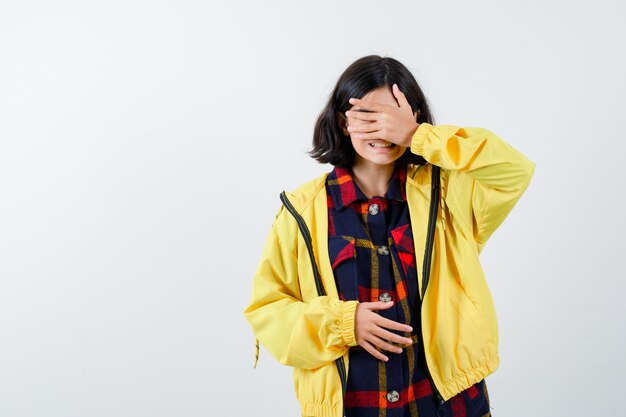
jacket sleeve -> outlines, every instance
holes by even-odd
[[[243,313],[257,338],[256,344],[257,350],[256,357],[258,361],[258,342],[260,341],[275,358],[284,365],[306,369],[313,369],[328,364],[344,354],[349,347],[357,345],[354,329],[357,300],[343,301],[326,295],[313,298],[306,302],[302,301],[299,283],[297,257],[297,224],[288,211],[281,206],[265,243],[260,262],[254,275],[252,294],[248,305]],[[308,252],[301,255],[306,256],[308,261]]]
[[[422,123],[413,135],[410,146],[411,152],[422,156],[429,162],[449,171],[447,197],[451,199],[469,200],[466,205],[470,208],[470,214],[466,220],[471,228],[479,253],[491,235],[505,219],[527,188],[535,169],[535,163],[494,133],[486,129],[475,127],[461,127],[450,125],[432,125],[428,123]],[[465,206],[461,201],[460,206]]]

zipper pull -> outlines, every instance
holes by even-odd
[[[256,367],[258,361],[259,355],[259,342],[258,338],[254,338],[256,339],[256,344],[255,361],[253,367],[253,368],[257,368]]]
[[[436,396],[436,400],[438,403],[438,405],[436,409],[436,414],[438,417],[442,417],[446,416],[446,409],[443,405],[445,401],[444,401],[442,397],[437,392]]]

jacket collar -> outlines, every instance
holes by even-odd
[[[325,184],[331,171],[327,171],[300,185],[292,191],[285,191],[290,201],[300,215],[317,204],[327,207],[327,196]],[[424,196],[429,195],[430,185],[430,176],[431,164],[419,165],[410,164],[407,168],[405,191],[408,201],[410,196],[408,193],[408,189],[415,190],[413,193],[418,192]],[[315,202],[319,194],[323,194],[323,202]]]
[[[327,181],[330,195],[333,200],[334,208],[342,208],[348,206],[355,201],[367,201],[368,197],[362,191],[354,179],[351,168],[334,167],[328,176]],[[384,197],[391,200],[402,201],[406,201],[405,188],[407,170],[407,166],[396,165],[389,182],[388,189]]]

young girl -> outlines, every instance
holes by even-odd
[[[426,98],[408,68],[392,58],[373,55],[358,59],[343,72],[315,126],[311,156],[320,162],[333,164],[333,169],[280,196],[282,202],[271,227],[253,283],[252,296],[244,314],[256,336],[257,358],[259,340],[280,363],[293,367],[293,381],[302,416],[332,417],[491,416],[485,378],[499,366],[497,321],[494,305],[479,259],[482,248],[527,188],[536,165],[496,134],[484,128],[434,124]]]

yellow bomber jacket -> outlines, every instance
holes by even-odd
[[[431,174],[433,165],[440,167],[440,190],[429,278],[424,292],[419,278],[419,295],[423,294],[421,306],[422,336],[427,365],[436,389],[446,401],[495,371],[499,364],[497,322],[495,308],[479,259],[480,253],[490,236],[504,220],[527,188],[536,164],[491,131],[481,128],[421,123],[412,138],[410,151],[423,157],[429,164],[408,166],[406,193],[416,254],[425,254],[431,190]],[[256,363],[259,353],[259,340],[281,364],[293,367],[293,382],[302,416],[342,417],[343,407],[342,382],[335,361],[343,356],[346,376],[349,368],[349,347],[357,345],[354,329],[357,300],[340,301],[328,252],[328,215],[325,182],[328,172],[285,194],[310,231],[312,248],[326,295],[318,296],[307,245],[294,217],[282,204],[275,216],[254,277],[251,298],[243,313],[256,337]],[[424,257],[416,256],[418,276],[423,269]]]

